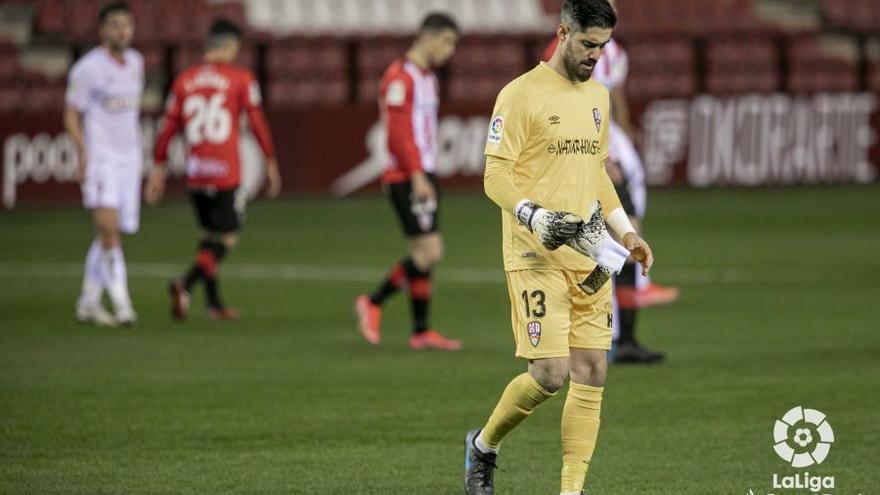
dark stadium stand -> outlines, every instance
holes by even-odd
[[[615,35],[629,49],[631,74],[627,89],[643,98],[686,97],[702,91],[720,94],[780,91],[808,92],[850,90],[878,90],[880,86],[880,55],[866,47],[880,44],[880,0],[815,0],[817,23],[812,27],[792,29],[758,14],[762,0],[618,0],[621,23]],[[276,8],[271,0],[236,1],[180,0],[129,0],[137,22],[136,46],[145,56],[149,82],[159,94],[165,91],[172,75],[201,59],[201,41],[212,19],[223,16],[242,23],[250,42],[240,62],[255,70],[265,86],[268,104],[285,108],[313,105],[373,104],[383,71],[393,59],[403,54],[410,40],[409,35],[368,34],[369,26],[339,34],[262,32],[248,23],[249,15],[261,14],[254,9]],[[26,42],[4,40],[0,34],[0,110],[47,108],[58,102],[66,84],[62,76],[40,77],[38,68],[21,66],[19,59],[33,45],[51,45],[66,51],[71,62],[96,41],[96,13],[105,0],[14,0],[13,4],[31,7],[31,34]],[[440,73],[445,99],[453,101],[491,101],[502,86],[534,63],[551,36],[552,22],[542,29],[508,35],[467,33],[449,67]],[[853,55],[827,49],[826,33],[845,39]],[[563,0],[524,0],[518,3],[538,2],[551,20]],[[376,19],[391,22],[380,13],[371,13]]]
[[[880,0],[822,0],[822,9],[826,19],[831,26],[848,30],[877,33],[880,28]]]
[[[706,47],[706,90],[711,93],[724,94],[750,92],[771,92],[780,89],[778,48],[774,38],[768,36],[751,38],[727,37],[713,38],[708,41]]]

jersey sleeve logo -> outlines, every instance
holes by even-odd
[[[594,108],[593,110],[593,114],[594,120],[596,126],[597,132],[601,130],[601,126],[602,120],[601,114],[598,108]]]
[[[385,101],[386,105],[391,106],[401,106],[405,103],[406,97],[406,86],[404,81],[398,79],[391,82],[388,87],[386,92]]]
[[[261,104],[261,94],[260,90],[259,85],[256,81],[252,81],[249,85],[248,89],[248,93],[250,102],[253,106],[257,106]]]
[[[502,116],[497,115],[492,118],[490,124],[489,131],[487,140],[489,144],[500,144],[502,141],[504,124],[504,120]]]

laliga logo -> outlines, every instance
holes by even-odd
[[[822,412],[812,409],[805,409],[799,406],[788,411],[781,419],[776,421],[774,427],[774,450],[785,462],[790,462],[792,467],[801,468],[822,463],[828,455],[831,445],[834,441],[833,431],[825,416]]]

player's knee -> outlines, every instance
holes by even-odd
[[[103,249],[111,249],[120,245],[121,243],[121,238],[118,229],[110,227],[99,227],[98,232],[98,238]]]
[[[411,255],[418,268],[425,271],[429,270],[441,261],[443,254],[442,242],[432,240],[424,242],[418,242],[413,245],[411,251]]]
[[[565,373],[548,372],[544,373],[532,373],[532,376],[541,387],[548,392],[552,393],[557,391],[564,386],[567,376]]]
[[[442,260],[444,253],[442,242],[438,241],[436,242],[432,242],[428,247],[426,255],[428,264],[432,267],[437,264]]]
[[[604,387],[607,376],[607,362],[604,358],[576,359],[570,360],[570,367],[569,374],[572,380],[577,383],[598,387]]]
[[[237,246],[239,238],[237,234],[226,234],[222,236],[221,242],[225,246],[227,250],[232,250]]]
[[[530,362],[529,373],[542,388],[548,392],[552,393],[562,388],[568,375],[566,360],[562,359],[543,359]]]
[[[235,248],[238,242],[238,235],[239,234],[235,233],[210,232],[206,235],[205,239],[211,242],[215,242],[223,245],[227,250],[231,250]]]

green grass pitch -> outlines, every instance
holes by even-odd
[[[486,198],[476,195],[448,195],[442,207],[447,256],[436,277],[433,319],[438,330],[465,341],[462,353],[413,353],[406,348],[409,320],[407,300],[399,295],[387,305],[382,346],[370,348],[354,329],[350,306],[357,293],[368,291],[405,248],[387,203],[376,197],[346,200],[300,199],[251,204],[241,244],[223,266],[225,298],[243,311],[240,323],[213,322],[204,317],[201,292],[195,297],[193,318],[183,325],[170,322],[165,289],[166,278],[186,268],[194,250],[194,218],[185,202],[144,210],[141,233],[126,240],[131,290],[141,321],[135,329],[98,329],[78,326],[72,321],[82,262],[91,236],[88,216],[77,207],[28,209],[0,215],[0,494],[461,494],[463,435],[484,421],[507,381],[525,367],[514,359],[508,300],[500,265],[500,213]],[[836,477],[836,494],[874,493],[880,483],[877,468],[880,448],[880,188],[659,191],[651,193],[647,235],[657,254],[655,280],[680,286],[683,298],[677,305],[641,312],[639,333],[648,345],[669,352],[669,362],[652,368],[612,366],[604,400],[602,428],[588,483],[591,494],[763,494],[771,492],[771,476],[797,473],[772,452],[774,420],[800,404],[826,412],[837,438],[826,461],[809,472]],[[501,495],[557,494],[560,462],[559,419],[564,397],[551,399],[506,439],[499,460],[496,492]]]

